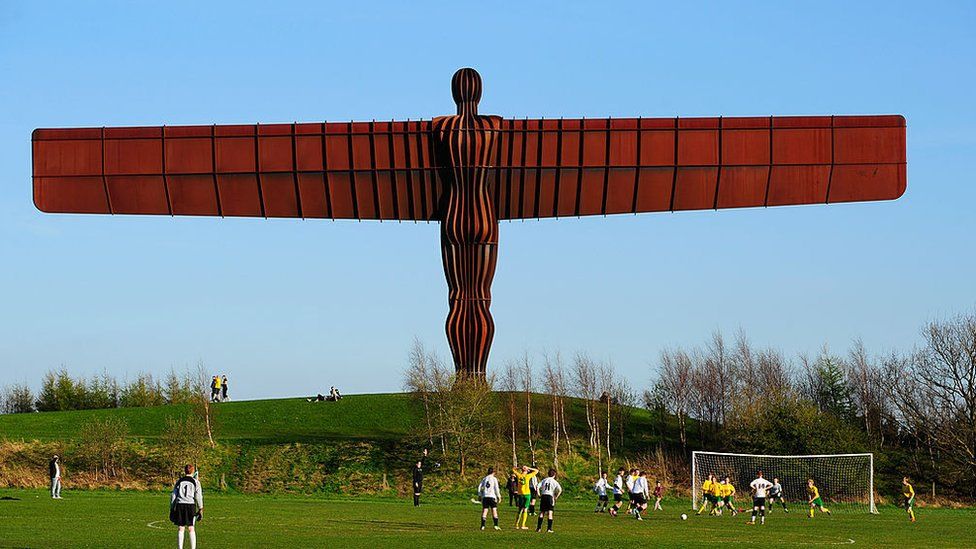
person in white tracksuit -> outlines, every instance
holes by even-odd
[[[52,499],[61,499],[61,476],[60,459],[58,455],[53,455],[52,459],[49,462],[49,473],[51,481],[50,486],[51,495]]]
[[[500,530],[498,523],[498,513],[497,506],[500,499],[500,490],[498,481],[494,474],[494,467],[489,467],[486,475],[481,481],[478,488],[478,493],[482,503],[481,530],[485,529],[487,515],[490,508],[492,514],[494,530]]]

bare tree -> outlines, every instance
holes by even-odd
[[[917,440],[930,443],[930,451],[938,453],[942,474],[971,486],[976,479],[976,314],[970,314],[943,321],[929,322],[922,331],[926,346],[905,360],[888,364],[888,374],[896,376],[890,392],[904,426],[913,432]]]
[[[414,338],[408,359],[408,367],[405,373],[404,389],[412,393],[422,403],[427,430],[429,446],[433,446],[433,426],[431,408],[431,394],[433,390],[430,367],[430,360],[427,352],[423,344],[418,338]]]
[[[617,385],[616,376],[612,362],[609,361],[600,365],[599,372],[600,385],[601,391],[600,400],[603,405],[605,413],[605,445],[608,461],[612,460],[611,447],[611,424],[613,407],[616,400],[615,392],[617,391]]]
[[[729,358],[723,335],[717,330],[712,333],[711,339],[706,345],[705,359],[710,375],[714,376],[716,384],[724,393],[729,394],[733,391]],[[725,426],[728,411],[729,399],[721,398],[718,402],[718,415],[717,420],[720,425]]]
[[[198,419],[204,423],[207,437],[211,449],[216,446],[214,438],[214,410],[210,400],[209,378],[203,364],[199,363],[197,367],[195,394],[195,399],[192,405],[194,413],[196,414]]]
[[[868,354],[863,343],[860,339],[856,339],[851,347],[845,366],[848,384],[852,389],[856,414],[862,418],[867,436],[876,438],[883,447],[884,441],[884,420],[887,415],[886,404],[887,399],[883,398],[884,388],[884,379],[877,363]]]
[[[527,439],[532,463],[536,464],[536,455],[534,443],[534,439],[532,413],[532,394],[534,387],[532,364],[527,351],[524,352],[520,363],[521,381],[522,389],[525,395],[526,411]]]
[[[687,451],[687,423],[689,408],[693,401],[694,394],[693,373],[693,366],[691,358],[686,352],[680,349],[666,349],[661,352],[657,384],[662,389],[656,393],[664,397],[667,408],[677,417],[679,429],[679,436],[683,451]]]
[[[520,376],[518,364],[512,360],[508,360],[505,364],[501,382],[502,390],[506,392],[504,399],[506,405],[507,421],[509,428],[512,456],[512,466],[517,465],[517,409],[516,396],[519,391]]]

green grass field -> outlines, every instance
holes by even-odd
[[[682,522],[678,515],[688,511],[686,501],[667,501],[663,512],[652,513],[643,523],[623,516],[617,518],[592,513],[589,501],[558,502],[554,535],[534,532],[534,517],[530,517],[531,531],[513,530],[514,512],[507,504],[500,509],[502,531],[479,531],[480,506],[466,501],[437,501],[415,509],[407,499],[334,499],[294,496],[211,495],[205,497],[205,518],[198,527],[199,547],[382,547],[460,547],[487,546],[632,547],[638,544],[659,547],[689,547],[706,545],[780,547],[820,547],[853,545],[857,547],[976,547],[973,531],[976,515],[972,510],[919,510],[919,522],[910,524],[903,511],[892,507],[882,508],[879,515],[840,513],[808,519],[798,506],[789,516],[776,511],[763,526],[748,526],[744,517],[692,517]],[[139,492],[65,492],[63,500],[55,501],[39,490],[0,490],[0,547],[173,547],[176,529],[168,522],[168,494]]]

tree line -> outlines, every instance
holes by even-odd
[[[772,454],[808,454],[870,451],[876,453],[876,466],[893,478],[907,473],[937,496],[939,484],[951,494],[973,496],[976,483],[976,313],[925,323],[920,347],[908,352],[870,353],[860,340],[855,340],[846,353],[838,356],[825,347],[816,357],[801,356],[791,361],[775,348],[756,349],[741,332],[730,345],[719,332],[698,348],[662,350],[650,389],[644,395],[644,406],[673,414],[678,420],[680,449],[701,448]],[[689,425],[695,423],[695,440],[690,440]]]
[[[788,357],[775,347],[756,347],[742,331],[729,341],[718,331],[700,346],[666,348],[649,366],[649,387],[640,390],[619,375],[610,361],[595,360],[581,351],[568,360],[558,353],[508,360],[483,382],[457,377],[451,367],[415,341],[405,374],[404,388],[414,395],[424,414],[424,442],[455,462],[462,474],[471,463],[527,462],[559,468],[568,460],[584,460],[599,471],[622,463],[661,463],[664,476],[680,476],[693,449],[786,455],[873,452],[881,491],[896,492],[901,475],[909,475],[931,495],[976,497],[976,313],[925,323],[919,348],[906,352],[871,353],[859,339],[840,355],[825,347],[815,356]],[[648,412],[639,423],[633,419],[640,406]]]
[[[191,403],[207,383],[206,379],[200,379],[200,373],[188,370],[181,372],[172,369],[163,379],[157,379],[150,373],[138,373],[133,379],[120,382],[106,372],[89,378],[71,376],[64,367],[49,371],[42,378],[39,391],[35,393],[28,384],[16,384],[6,387],[0,394],[0,413],[20,413],[96,409],[158,406],[168,404]]]

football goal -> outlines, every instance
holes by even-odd
[[[703,500],[702,485],[709,475],[714,475],[720,479],[729,476],[737,492],[736,499],[747,502],[747,507],[752,508],[748,485],[756,476],[758,471],[763,471],[765,478],[770,481],[777,477],[783,488],[783,495],[791,511],[804,511],[808,508],[807,481],[813,479],[824,502],[830,506],[849,511],[877,513],[874,494],[873,454],[798,455],[787,456],[740,454],[694,451],[692,457],[691,483],[692,507],[698,507]],[[778,503],[773,511],[781,509]]]

